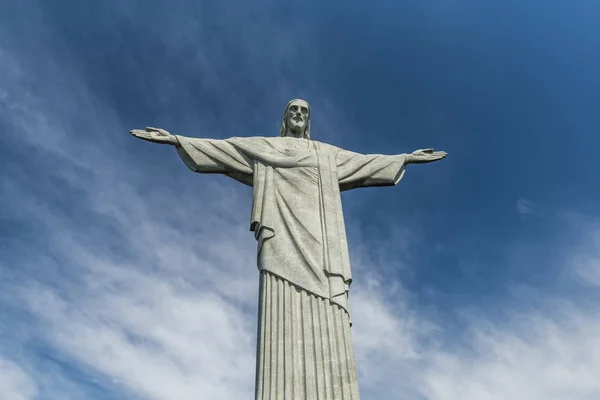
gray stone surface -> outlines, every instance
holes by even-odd
[[[253,187],[253,201],[250,227],[257,241],[258,267],[261,275],[259,311],[256,386],[256,399],[359,399],[359,393],[350,330],[349,288],[352,280],[341,201],[340,192],[360,187],[396,185],[403,177],[406,165],[431,162],[446,157],[446,153],[425,149],[399,155],[360,154],[310,139],[310,107],[306,101],[297,99],[289,102],[285,109],[279,137],[233,137],[225,140],[190,138],[171,134],[165,130],[154,128],[130,131],[133,136],[153,142],[173,145],[190,170],[200,173],[220,173]]]

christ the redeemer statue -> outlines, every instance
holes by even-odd
[[[307,400],[360,399],[350,328],[351,324],[348,294],[352,280],[340,192],[360,187],[396,185],[403,176],[407,164],[432,162],[444,158],[446,153],[426,149],[400,155],[363,155],[310,139],[310,106],[305,100],[295,99],[286,105],[279,137],[234,137],[222,140],[191,138],[171,134],[161,129],[131,130],[132,135],[152,142],[174,145],[186,165],[194,172],[223,174],[254,188],[250,228],[258,242],[257,261],[260,277],[256,383],[256,400]]]

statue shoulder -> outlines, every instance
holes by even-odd
[[[249,154],[253,154],[258,156],[259,154],[267,152],[272,149],[276,149],[279,147],[277,137],[268,137],[254,136],[252,137],[233,137],[225,140],[229,143],[235,147]]]
[[[320,149],[320,151],[325,152],[336,153],[342,150],[338,147],[324,142],[320,142],[315,140],[311,140],[312,143],[313,141],[313,146]]]
[[[286,138],[276,137],[253,136],[251,137],[232,137],[226,140],[237,147],[258,149],[261,148],[277,149],[282,150],[286,145]],[[316,150],[323,152],[337,154],[341,149],[333,145],[310,139],[311,147]]]
[[[259,144],[264,144],[272,142],[275,139],[280,139],[276,137],[274,137],[253,136],[249,137],[232,137],[226,140],[240,142]]]

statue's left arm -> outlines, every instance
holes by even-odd
[[[404,174],[407,156],[407,154],[391,155],[367,154],[363,154],[352,152],[347,150],[339,149],[336,155],[337,172],[340,189],[342,191],[360,187],[381,186],[391,186],[397,184]]]
[[[407,164],[432,162],[446,157],[446,152],[435,152],[431,149],[418,150],[409,154],[388,155],[374,154],[361,154],[338,148],[336,156],[337,172],[340,189],[342,191],[360,187],[383,186],[391,186],[395,185],[402,179]]]

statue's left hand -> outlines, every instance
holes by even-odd
[[[134,129],[129,132],[136,137],[145,140],[157,143],[170,144],[176,145],[178,141],[176,137],[165,130],[158,128],[148,127],[144,130],[138,129]]]
[[[423,149],[417,150],[407,156],[406,163],[427,163],[432,162],[443,159],[447,156],[447,153],[443,151],[435,151],[431,148]]]

